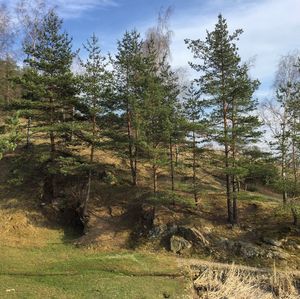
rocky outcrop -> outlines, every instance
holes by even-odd
[[[249,242],[229,240],[224,238],[220,239],[217,245],[221,251],[222,250],[227,251],[246,259],[255,258],[266,258],[271,259],[275,258],[277,259],[284,260],[289,259],[290,255],[281,249],[273,245],[265,246],[258,246],[254,244]]]
[[[196,253],[198,252],[221,256],[233,256],[240,257],[244,259],[254,259],[252,258],[287,260],[291,256],[284,250],[288,242],[284,239],[275,239],[264,236],[258,236],[253,233],[251,242],[244,240],[238,240],[227,238],[216,237],[210,228],[192,226],[183,224],[184,217],[172,209],[164,206],[155,207],[149,205],[143,205],[142,209],[144,228],[149,239],[154,239],[159,241],[161,245],[175,253],[182,254],[192,252]],[[251,227],[243,228],[247,232],[252,232]],[[297,244],[292,244],[294,250],[298,249]]]
[[[260,257],[264,256],[264,252],[260,247],[256,246],[251,243],[241,241],[237,241],[229,240],[225,238],[223,238],[219,240],[219,241],[216,245],[222,250],[227,251],[236,255],[241,256],[245,258],[251,258]]]
[[[178,228],[177,224],[179,216],[170,209],[164,206],[160,206],[158,207],[153,208],[153,216],[151,227],[149,231],[149,236],[153,238],[158,238],[168,236],[171,234],[175,234]]]
[[[262,240],[265,244],[270,245],[276,247],[280,247],[283,245],[283,241],[285,240],[277,240],[270,238],[266,237],[262,237]]]
[[[176,233],[183,237],[187,240],[191,242],[194,246],[200,246],[204,248],[208,248],[210,244],[210,243],[207,239],[197,228],[193,227],[183,226],[179,226]]]
[[[192,244],[188,241],[182,237],[174,235],[170,238],[170,250],[174,253],[180,254],[188,251],[192,246]]]

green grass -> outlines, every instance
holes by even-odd
[[[165,191],[163,192],[159,192],[155,195],[150,196],[147,200],[149,202],[153,204],[170,206],[174,203],[183,207],[187,207],[192,208],[196,205],[195,204],[191,196],[183,196],[171,191]]]
[[[171,298],[185,298],[187,282],[181,275],[177,266],[175,259],[171,257],[129,252],[119,253],[97,253],[92,250],[76,248],[72,245],[68,245],[61,243],[38,248],[21,248],[0,246],[0,298],[101,298],[105,299],[118,298],[139,298],[163,298],[167,296]]]
[[[250,192],[240,191],[238,194],[238,198],[239,200],[248,201],[266,202],[273,202],[274,200],[275,199],[271,197],[266,195],[254,192]],[[275,201],[277,201],[276,198]]]

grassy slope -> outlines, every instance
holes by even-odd
[[[1,268],[0,279],[0,297],[15,298],[132,298],[164,298],[164,294],[176,298],[184,298],[186,282],[181,276],[173,259],[161,256],[156,256],[131,253],[95,253],[89,250],[77,249],[70,245],[60,243],[38,248],[30,247],[20,248],[1,246],[0,251]]]
[[[42,214],[39,204],[39,194],[34,188],[21,186],[10,186],[7,181],[10,157],[1,161],[0,170],[0,298],[114,298],[154,298],[184,298],[187,293],[186,289],[189,285],[178,266],[175,257],[146,253],[137,253],[132,251],[102,252],[100,248],[78,248],[72,244],[75,238],[74,233],[48,222]]]
[[[185,298],[186,289],[190,287],[190,282],[182,277],[175,257],[169,255],[127,251],[103,252],[100,243],[96,248],[77,248],[71,244],[72,236],[60,228],[51,226],[40,213],[39,202],[39,195],[35,189],[14,187],[7,189],[7,180],[5,170],[10,169],[4,159],[0,166],[0,262],[0,298],[142,298]],[[200,206],[195,210],[200,216],[188,218],[185,220],[211,229],[211,233],[217,236],[238,239],[248,238],[243,230],[229,230],[226,225],[225,202],[222,183],[207,173],[203,171],[200,198]],[[289,223],[286,214],[279,211],[280,204],[277,198],[259,193],[242,193],[240,200],[241,222],[270,233],[278,231],[284,223]],[[127,187],[107,185],[104,189],[102,185],[94,190],[95,199],[93,203],[99,207],[116,204],[121,200],[134,200],[138,196]],[[177,179],[176,185],[177,193],[192,210],[194,208],[189,181]],[[116,168],[116,174],[121,167],[124,173],[127,168],[120,160],[102,152],[98,152],[99,161],[104,162]],[[167,176],[167,169],[161,170],[160,186],[161,190],[167,190],[171,187]],[[149,174],[146,165],[142,170],[143,186],[151,185],[147,178]],[[189,176],[185,168],[177,170],[182,175]],[[268,266],[255,261],[253,266]],[[138,193],[146,192],[141,189]],[[274,214],[278,210],[278,217]]]

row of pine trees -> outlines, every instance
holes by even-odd
[[[194,59],[189,65],[197,75],[192,82],[183,84],[181,76],[170,64],[170,47],[171,33],[167,25],[169,11],[160,15],[157,26],[150,29],[143,39],[137,30],[126,31],[122,39],[117,41],[117,53],[106,55],[102,52],[98,38],[94,33],[84,44],[81,53],[73,50],[72,39],[62,28],[63,22],[52,8],[45,13],[39,22],[33,22],[23,43],[24,65],[20,70],[7,56],[1,59],[5,76],[11,77],[6,81],[7,88],[1,92],[2,109],[18,111],[7,123],[10,138],[3,136],[0,142],[0,152],[14,149],[17,143],[25,139],[20,137],[21,130],[25,134],[26,146],[30,149],[32,135],[47,137],[50,143],[44,185],[44,199],[51,201],[60,193],[57,175],[73,163],[65,154],[79,144],[89,148],[89,158],[82,170],[86,173],[86,192],[81,200],[82,218],[86,217],[91,194],[91,188],[94,177],[96,149],[111,147],[127,160],[133,187],[139,185],[141,161],[146,161],[151,167],[152,188],[155,195],[158,190],[158,172],[163,167],[169,168],[171,189],[175,191],[176,160],[179,148],[184,144],[188,144],[191,162],[193,196],[197,205],[199,198],[199,181],[197,170],[204,145],[209,142],[222,152],[222,166],[226,189],[228,222],[238,224],[238,196],[244,176],[250,172],[253,147],[262,137],[262,122],[257,114],[258,102],[254,95],[261,82],[250,77],[248,64],[241,61],[236,44],[243,30],[229,32],[226,21],[220,14],[213,30],[207,33],[205,40],[185,40],[188,49],[193,53]],[[289,195],[296,199],[298,184],[299,119],[298,96],[299,83],[285,81],[278,84],[277,98],[281,105],[278,114],[284,112],[284,120],[274,135],[278,165],[281,170],[281,188],[285,204]],[[287,160],[291,149],[292,156],[293,185],[288,181],[290,165]],[[26,129],[20,130],[18,118],[26,119]],[[297,212],[294,206],[292,210],[296,220]],[[273,113],[269,108],[268,117]],[[264,155],[259,153],[259,159]]]

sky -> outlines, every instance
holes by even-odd
[[[172,66],[186,68],[188,76],[195,76],[188,66],[188,62],[194,59],[184,43],[184,38],[197,39],[205,39],[206,30],[211,31],[217,21],[217,17],[220,12],[227,20],[230,31],[240,28],[244,30],[239,42],[239,52],[243,61],[252,61],[251,77],[261,80],[261,86],[256,95],[261,99],[272,96],[272,86],[278,62],[281,56],[300,48],[300,0],[153,0],[149,1],[143,0],[49,0],[50,5],[57,5],[60,16],[64,18],[64,28],[73,38],[74,48],[80,48],[83,43],[93,32],[99,37],[103,51],[113,53],[116,49],[116,40],[120,39],[125,31],[135,28],[143,34],[147,29],[155,24],[159,10],[172,5],[173,11],[170,22],[170,27],[173,31],[172,54]],[[12,8],[18,0],[0,0]]]

